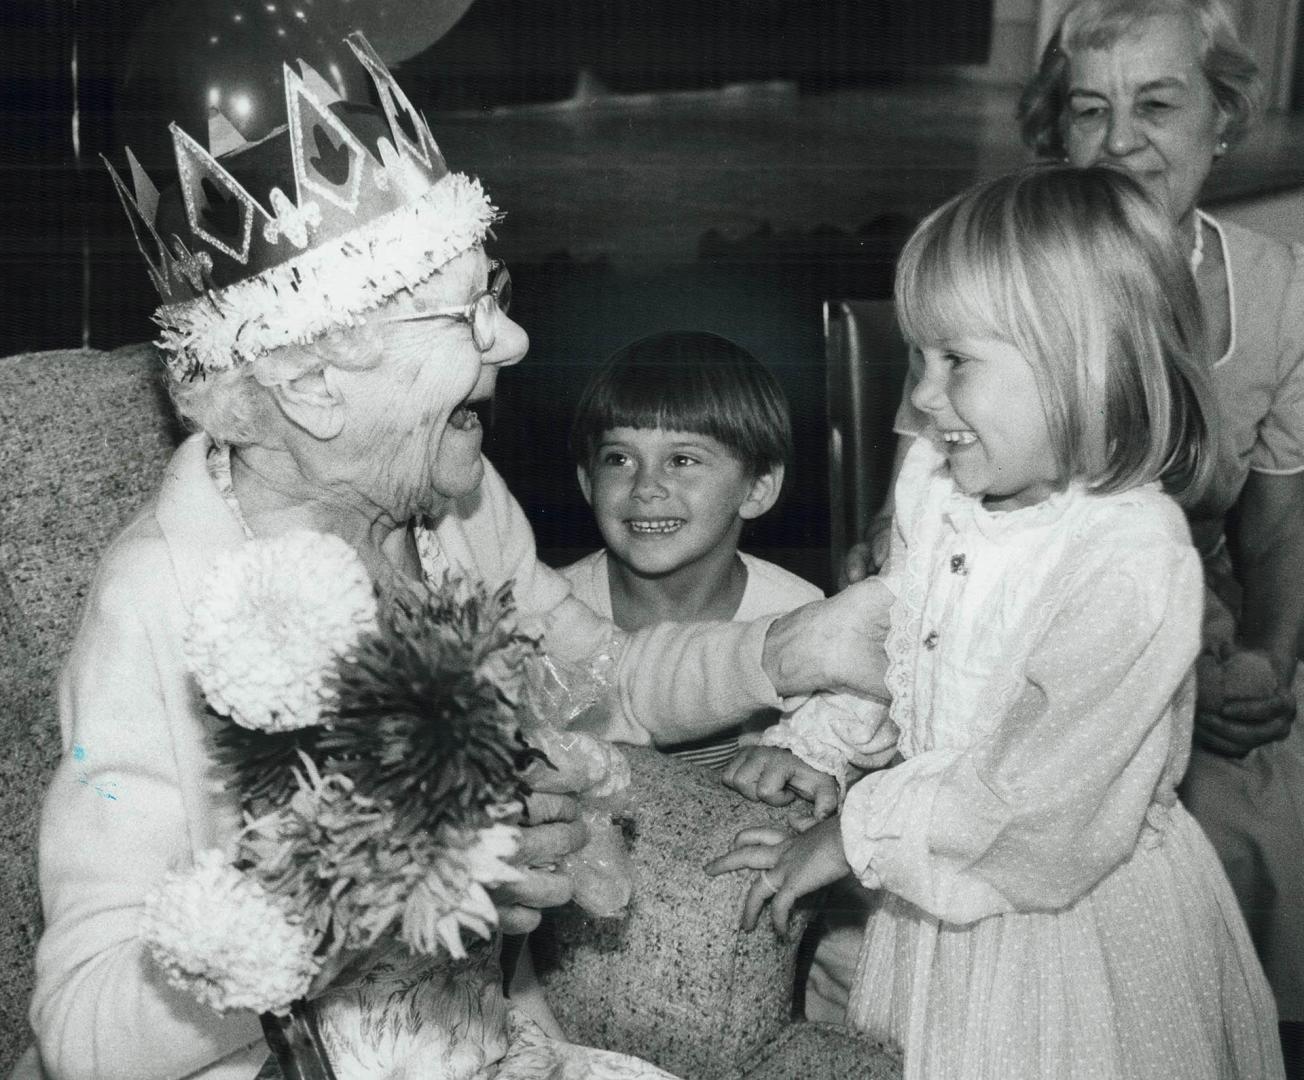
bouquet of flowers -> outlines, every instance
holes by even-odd
[[[518,628],[508,585],[489,595],[482,587],[446,577],[441,588],[379,597],[356,553],[338,537],[301,532],[245,545],[220,560],[205,583],[184,642],[185,654],[214,718],[215,749],[240,795],[245,821],[234,852],[204,851],[190,868],[169,874],[146,900],[142,933],[169,980],[217,1010],[244,1008],[284,1017],[320,975],[354,951],[397,937],[416,954],[466,956],[466,938],[491,938],[498,919],[487,890],[521,876],[509,861],[516,851],[524,769],[543,754],[524,742],[517,723],[528,671],[540,656],[537,639]]]

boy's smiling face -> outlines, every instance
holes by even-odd
[[[730,449],[709,435],[653,429],[622,427],[604,431],[589,467],[578,468],[579,481],[610,554],[638,574],[649,577],[664,576],[707,561],[725,551],[731,559],[744,521],[758,517],[774,504],[782,478],[782,469],[755,478]]]

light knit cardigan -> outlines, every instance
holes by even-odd
[[[221,1017],[165,984],[136,936],[141,899],[171,866],[185,865],[204,847],[229,848],[239,820],[236,800],[205,750],[203,705],[181,655],[180,641],[200,580],[217,553],[247,541],[207,473],[207,438],[195,435],[176,450],[158,494],[109,548],[94,581],[60,686],[60,725],[64,754],[49,788],[41,823],[39,870],[46,925],[37,953],[37,984],[30,1013],[46,1068],[53,1077],[138,1080],[195,1075],[211,1080],[250,1080],[267,1054],[256,1016],[246,1012]],[[618,709],[607,734],[630,743],[671,742],[709,733],[756,709],[779,704],[759,664],[768,620],[750,624],[722,623],[656,627],[626,640],[617,670]],[[434,530],[450,566],[481,577],[491,588],[512,577],[521,613],[544,618],[547,646],[570,659],[590,654],[609,639],[613,629],[572,597],[564,580],[538,561],[528,521],[489,463],[479,491],[455,505]]]

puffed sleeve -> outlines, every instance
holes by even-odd
[[[1251,454],[1250,466],[1254,471],[1272,474],[1290,474],[1304,471],[1304,245],[1292,244],[1290,248],[1292,272],[1281,306],[1277,331],[1277,385],[1269,411],[1260,423],[1257,440]]]
[[[1003,912],[1062,909],[1076,901],[1131,855],[1170,758],[1189,737],[1193,686],[1190,673],[1199,645],[1202,594],[1200,565],[1193,548],[1151,535],[1142,547],[1112,547],[1102,564],[1075,575],[1026,666],[1022,688],[986,738],[968,748],[930,750],[861,780],[848,793],[841,820],[848,862],[866,887],[890,890],[946,922],[965,923]]]
[[[179,663],[163,639],[178,600],[167,594],[167,553],[161,540],[121,545],[108,555],[97,579],[60,684],[60,722],[65,751],[45,798],[39,836],[39,875],[46,926],[38,948],[31,1018],[48,1075],[57,1078],[144,1080],[186,1076],[226,1058],[227,1076],[253,1076],[267,1048],[249,1049],[262,1038],[259,1020],[249,1011],[222,1016],[167,984],[137,935],[142,899],[169,869],[188,864],[200,826],[188,812],[181,765],[188,736],[177,726],[198,724],[173,674]]]
[[[786,702],[780,721],[762,733],[760,745],[787,748],[808,765],[835,778],[841,792],[845,790],[852,769],[864,771],[879,768],[888,763],[894,755],[898,739],[897,729],[889,718],[887,703],[842,693],[821,692],[802,699]]]

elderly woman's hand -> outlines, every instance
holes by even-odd
[[[1243,757],[1258,746],[1283,739],[1289,734],[1296,712],[1296,701],[1291,685],[1281,680],[1267,656],[1258,651],[1232,647],[1219,662],[1204,654],[1197,663],[1198,695],[1194,734],[1196,744],[1210,752],[1229,757]]]
[[[889,700],[885,686],[886,657],[883,647],[889,625],[893,594],[881,580],[874,577],[853,584],[829,599],[808,604],[779,618],[772,624],[766,637],[762,665],[781,698],[824,690],[842,691],[883,702]]]
[[[556,770],[538,763],[525,775],[533,791],[526,801],[526,816],[520,824],[520,845],[514,862],[526,872],[523,880],[501,886],[490,893],[498,909],[500,926],[504,933],[519,934],[531,932],[542,920],[539,909],[561,905],[573,899],[573,886],[570,876],[557,868],[564,857],[582,848],[588,842],[588,829],[581,817],[579,803],[566,789],[567,783]]]

